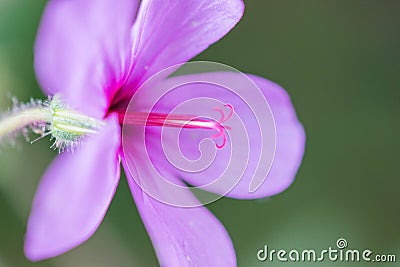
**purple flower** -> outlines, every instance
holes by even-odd
[[[162,187],[157,187],[156,178],[143,156],[137,149],[140,145],[140,138],[128,131],[124,135],[124,148],[122,148],[121,114],[126,110],[131,99],[143,83],[154,74],[172,65],[188,61],[229,32],[243,15],[244,5],[240,0],[95,0],[51,0],[46,7],[38,34],[35,49],[35,68],[39,82],[47,94],[59,93],[67,103],[86,115],[105,120],[107,124],[98,134],[94,135],[75,153],[63,153],[54,160],[41,181],[34,200],[28,224],[25,243],[25,252],[28,258],[35,261],[59,255],[77,246],[89,238],[96,230],[106,213],[119,181],[121,158],[134,200],[155,248],[161,266],[236,266],[235,252],[229,236],[220,222],[204,207],[181,208],[157,201],[144,192],[138,181],[144,181],[146,187],[155,187],[154,191],[165,194]],[[259,77],[248,75],[250,79],[257,85],[268,102],[275,121],[276,133],[276,149],[273,163],[266,180],[255,192],[248,192],[251,178],[246,169],[242,178],[226,196],[245,199],[266,197],[280,192],[289,186],[294,178],[302,158],[305,139],[303,129],[297,118],[287,94],[279,86]],[[252,121],[252,117],[234,96],[228,98],[211,85],[189,85],[185,95],[173,95],[143,118],[141,103],[145,103],[158,86],[166,85],[161,82],[156,86],[145,90],[144,97],[136,97],[136,102],[128,108],[126,120],[132,119],[134,127],[144,128],[144,124],[151,125],[182,126],[185,130],[197,132],[197,138],[202,137],[205,131],[216,130],[215,138],[222,138],[221,148],[226,141],[223,131],[229,128],[199,118],[191,124],[184,124],[185,117],[168,118],[164,115],[178,103],[190,98],[198,98],[204,95],[229,103],[244,121]],[[182,180],[195,185],[209,182],[209,174],[221,172],[218,159],[216,166],[196,175],[179,172],[167,164],[159,145],[160,127],[147,127],[146,142],[151,159],[167,179],[179,185],[184,185]],[[240,87],[242,81],[236,73],[207,73],[190,78],[228,81]],[[249,134],[250,154],[249,168],[257,169],[258,164],[252,157],[262,140],[253,137]],[[182,140],[182,150],[196,159],[199,152],[190,137]],[[192,203],[198,202],[188,188],[175,195],[168,193],[169,200],[184,199]],[[224,195],[226,188],[217,184],[209,190]],[[222,159],[227,156],[224,148],[217,151]],[[185,79],[179,77],[171,80],[178,83]],[[227,115],[219,108],[222,117]],[[245,128],[252,129],[250,124]]]

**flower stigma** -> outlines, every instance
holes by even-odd
[[[125,124],[148,126],[171,127],[193,129],[204,129],[213,130],[217,132],[209,137],[215,141],[216,147],[220,149],[224,147],[227,141],[226,130],[231,130],[231,127],[224,125],[234,114],[234,107],[228,103],[224,105],[224,106],[229,108],[229,112],[226,116],[224,112],[221,108],[214,108],[213,110],[219,112],[221,116],[219,120],[215,120],[207,118],[202,118],[198,116],[194,115],[168,114],[150,112],[152,113],[138,112],[123,112],[117,111],[120,124],[126,123]],[[218,144],[215,140],[222,137],[222,143]]]

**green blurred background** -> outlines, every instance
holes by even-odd
[[[281,262],[258,262],[256,252],[266,244],[275,249],[326,249],[342,237],[347,239],[350,248],[369,249],[381,254],[395,254],[400,262],[399,162],[400,142],[400,91],[399,84],[400,62],[400,1],[344,0],[337,1],[307,0],[276,1],[247,0],[245,17],[230,34],[195,59],[226,63],[245,72],[257,74],[281,84],[290,94],[308,135],[304,160],[294,184],[281,194],[265,200],[245,201],[222,199],[208,206],[224,224],[232,237],[236,249],[239,266],[286,266]],[[24,233],[32,199],[39,179],[56,152],[49,149],[50,143],[46,139],[29,146],[22,138],[13,145],[1,145],[0,157],[0,266],[157,266],[157,261],[150,242],[130,195],[126,181],[122,179],[115,198],[103,223],[94,236],[81,246],[57,258],[37,263],[28,262],[22,253]],[[5,110],[11,105],[10,94],[25,102],[31,97],[43,97],[35,79],[32,66],[32,47],[45,0],[0,0],[0,109]],[[325,261],[312,266],[350,266],[363,264]],[[395,266],[399,263],[375,264],[369,266]],[[309,266],[307,263],[288,263],[294,266]]]

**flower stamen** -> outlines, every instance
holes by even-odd
[[[230,130],[232,128],[223,124],[232,117],[234,112],[233,106],[228,103],[224,105],[230,110],[227,116],[221,108],[216,108],[212,109],[222,114],[218,121],[207,118],[200,118],[194,115],[184,115],[172,114],[156,113],[134,112],[121,112],[117,111],[120,124],[127,124],[147,126],[174,127],[192,129],[206,129],[218,131],[218,132],[210,136],[213,140],[222,137],[222,144],[218,144],[215,142],[216,147],[220,149],[226,145],[227,139],[225,130]]]

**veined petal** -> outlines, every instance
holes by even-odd
[[[123,160],[125,170],[133,197],[144,224],[151,239],[161,266],[236,266],[236,258],[232,242],[223,225],[206,208],[201,206],[193,208],[188,208],[172,206],[162,203],[146,194],[138,185],[132,176],[131,170],[141,168],[141,172],[151,174],[150,169],[146,170],[149,166],[141,162],[140,157],[138,157],[134,168],[128,168]],[[158,191],[159,196],[168,199],[174,198],[176,201],[191,202],[197,201],[189,189],[183,190],[176,194],[167,196],[170,192],[162,187],[153,189]],[[158,179],[151,176],[139,177],[139,179]],[[174,183],[182,186],[184,184],[175,178]]]
[[[305,136],[303,128],[297,117],[293,106],[287,93],[278,85],[260,77],[231,72],[217,72],[173,77],[151,85],[153,90],[140,90],[142,102],[135,101],[133,107],[138,109],[155,104],[152,112],[167,113],[186,102],[186,114],[218,118],[222,114],[207,103],[211,99],[217,100],[220,104],[214,106],[224,110],[224,103],[229,103],[233,107],[235,114],[231,119],[223,123],[227,127],[226,132],[228,139],[226,145],[221,149],[217,149],[208,142],[200,142],[205,139],[210,140],[212,136],[218,133],[214,130],[186,128],[182,129],[163,127],[147,127],[146,145],[149,156],[161,175],[167,179],[171,176],[181,177],[185,182],[211,192],[235,198],[249,199],[266,197],[280,193],[288,187],[293,181],[301,162],[304,151],[305,141]],[[146,103],[146,101],[154,101],[157,95],[163,96],[155,103]],[[164,88],[175,88],[165,94],[161,93]],[[256,86],[258,93],[254,93],[251,88]],[[216,138],[215,142],[222,143],[221,139]],[[171,114],[177,114],[178,109]]]
[[[114,194],[119,180],[120,170],[118,151],[120,146],[120,129],[116,118],[112,117],[106,121],[107,125],[96,135],[91,136],[78,150],[73,153],[65,152],[57,157],[46,172],[38,188],[34,199],[28,224],[25,242],[25,254],[31,260],[35,261],[59,255],[77,246],[88,239],[95,231],[101,222],[108,208],[110,202]]]
[[[75,0],[51,0],[47,5],[44,12],[38,33],[35,46],[35,57],[34,64],[39,83],[44,91],[51,95],[59,92],[73,108],[92,116],[102,117],[114,93],[125,80],[131,59],[131,46],[130,31],[136,16],[138,0],[87,0],[83,1]]]
[[[244,9],[244,5],[242,0],[142,0],[132,32],[134,43],[133,49],[134,53],[134,66],[128,83],[121,92],[123,96],[134,94],[129,90],[136,87],[152,75],[170,66],[180,63],[184,63],[198,54],[225,35],[236,25],[243,15]]]

